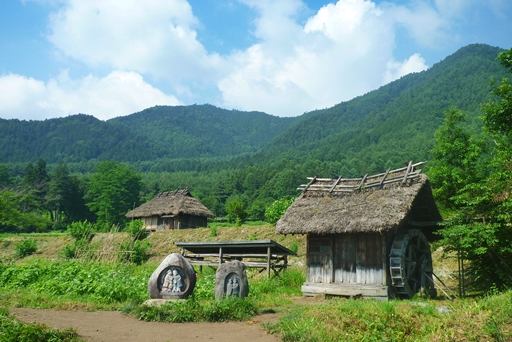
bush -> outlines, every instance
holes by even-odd
[[[266,221],[272,224],[274,224],[280,219],[287,209],[294,201],[294,199],[281,198],[281,199],[275,201],[268,207],[267,208],[265,212],[265,217]]]
[[[134,220],[129,222],[125,229],[125,231],[129,233],[131,237],[135,239],[136,240],[142,240],[148,236],[148,234],[144,226],[144,223],[140,220]]]
[[[16,256],[19,258],[23,258],[30,255],[34,254],[37,250],[37,246],[35,241],[31,239],[23,239],[21,242],[16,245]]]
[[[85,240],[90,240],[93,236],[93,225],[86,220],[82,222],[74,222],[68,226],[67,231],[74,239],[78,240],[87,239]]]

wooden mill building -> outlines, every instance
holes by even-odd
[[[306,281],[301,288],[305,296],[312,296],[321,293],[344,296],[360,296],[384,299],[396,297],[411,297],[422,289],[431,295],[435,296],[431,255],[429,242],[436,237],[433,232],[440,228],[438,224],[442,219],[434,200],[428,179],[417,167],[424,163],[409,163],[407,167],[361,178],[325,178],[311,177],[309,183],[300,186],[301,194],[276,224],[276,232],[283,234],[307,234],[307,268]]]
[[[125,216],[131,219],[141,219],[147,230],[162,230],[179,229],[203,227],[207,227],[207,218],[211,218],[215,215],[209,210],[199,201],[191,195],[188,189],[181,190],[162,192],[158,196],[127,213]]]

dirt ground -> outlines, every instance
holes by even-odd
[[[75,311],[61,311],[18,308],[11,308],[10,313],[15,314],[18,319],[24,322],[34,322],[43,323],[50,327],[57,328],[75,328],[80,336],[87,341],[94,342],[137,342],[142,341],[146,342],[187,341],[218,341],[223,342],[238,341],[261,342],[273,342],[280,341],[278,337],[269,334],[259,325],[265,321],[272,321],[278,318],[276,314],[266,314],[254,317],[251,321],[243,322],[213,323],[174,323],[144,322],[118,312],[100,311],[93,312]]]

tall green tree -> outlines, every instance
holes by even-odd
[[[36,230],[44,230],[49,224],[47,218],[32,210],[28,210],[25,208],[31,208],[37,205],[35,203],[34,190],[30,191],[0,190],[0,230],[3,228],[10,228],[12,227],[20,229],[29,228],[36,228]]]
[[[0,189],[8,187],[12,185],[12,178],[9,173],[8,167],[4,164],[0,164]]]
[[[75,177],[70,175],[67,165],[63,164],[59,164],[51,174],[47,193],[45,198],[47,207],[51,214],[51,218],[54,223],[54,227],[57,228],[75,221],[80,221],[90,219],[87,208],[83,198],[85,194],[83,188],[80,187],[80,181]]]
[[[462,163],[460,175],[457,167],[452,167],[457,161],[450,164],[443,160],[443,154],[436,154],[435,165],[448,165],[443,171],[437,170],[440,176],[444,175],[455,180],[463,179],[456,187],[445,186],[434,177],[433,186],[441,184],[437,194],[441,200],[446,202],[452,211],[445,224],[446,228],[442,231],[443,241],[449,250],[457,250],[463,258],[470,261],[469,274],[473,284],[476,288],[486,291],[492,288],[504,289],[512,287],[512,145],[512,88],[507,79],[503,79],[500,85],[494,87],[493,92],[494,98],[483,105],[483,121],[485,130],[493,141],[491,153],[493,157],[489,163],[481,164],[486,168],[487,176],[479,179],[467,175],[473,170],[472,163],[466,165]],[[512,72],[512,49],[499,54],[498,61]],[[457,135],[453,135],[451,143],[454,150],[465,150],[459,143],[465,140]],[[443,139],[439,140],[446,125],[438,130],[435,152],[443,151]],[[465,160],[465,155],[453,155],[452,158]]]
[[[89,188],[86,194],[87,205],[92,212],[96,214],[97,218],[97,226],[108,229],[113,225],[122,225],[126,221],[125,214],[130,210],[139,205],[140,192],[142,187],[141,177],[137,172],[127,165],[111,160],[102,162],[97,165],[97,172],[91,176],[89,183]]]

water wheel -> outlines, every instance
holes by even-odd
[[[400,233],[396,235],[393,241],[390,254],[390,272],[393,286],[400,297],[405,298],[411,298],[416,294],[421,291],[434,298],[436,293],[432,279],[432,261],[430,247],[426,238],[420,230],[412,229]]]

